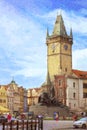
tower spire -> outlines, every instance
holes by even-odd
[[[51,84],[49,72],[47,72],[47,78],[46,79],[47,85],[50,85]]]
[[[70,37],[73,38],[72,29],[71,27],[70,32]]]
[[[61,13],[59,16],[58,14],[56,20],[53,31],[53,35],[56,35],[67,36],[66,30],[63,19]]]
[[[49,35],[49,31],[47,27],[47,30],[46,37],[50,36]]]

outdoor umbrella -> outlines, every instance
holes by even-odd
[[[0,112],[9,112],[10,110],[9,109],[2,106],[0,106]]]

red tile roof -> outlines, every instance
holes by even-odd
[[[73,68],[72,72],[80,78],[82,78],[86,79],[87,77],[87,71],[75,70]]]

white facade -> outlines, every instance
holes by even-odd
[[[67,78],[67,87],[66,91],[67,95],[66,93],[67,97],[66,98],[66,103],[70,108],[75,110],[76,109],[78,108],[79,92],[78,89],[79,91],[78,84],[78,80],[76,77],[75,79]]]
[[[83,80],[78,78],[72,78],[74,77],[70,78],[67,78],[67,82],[66,95],[66,105],[70,107],[71,110],[82,111],[84,110],[82,109],[85,109],[87,105],[87,98],[83,98]]]

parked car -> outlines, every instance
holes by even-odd
[[[7,122],[7,118],[3,116],[0,116],[0,123],[5,122]]]
[[[78,120],[73,122],[73,127],[76,128],[82,128],[86,129],[87,127],[87,117],[83,117],[85,118],[82,118]]]

